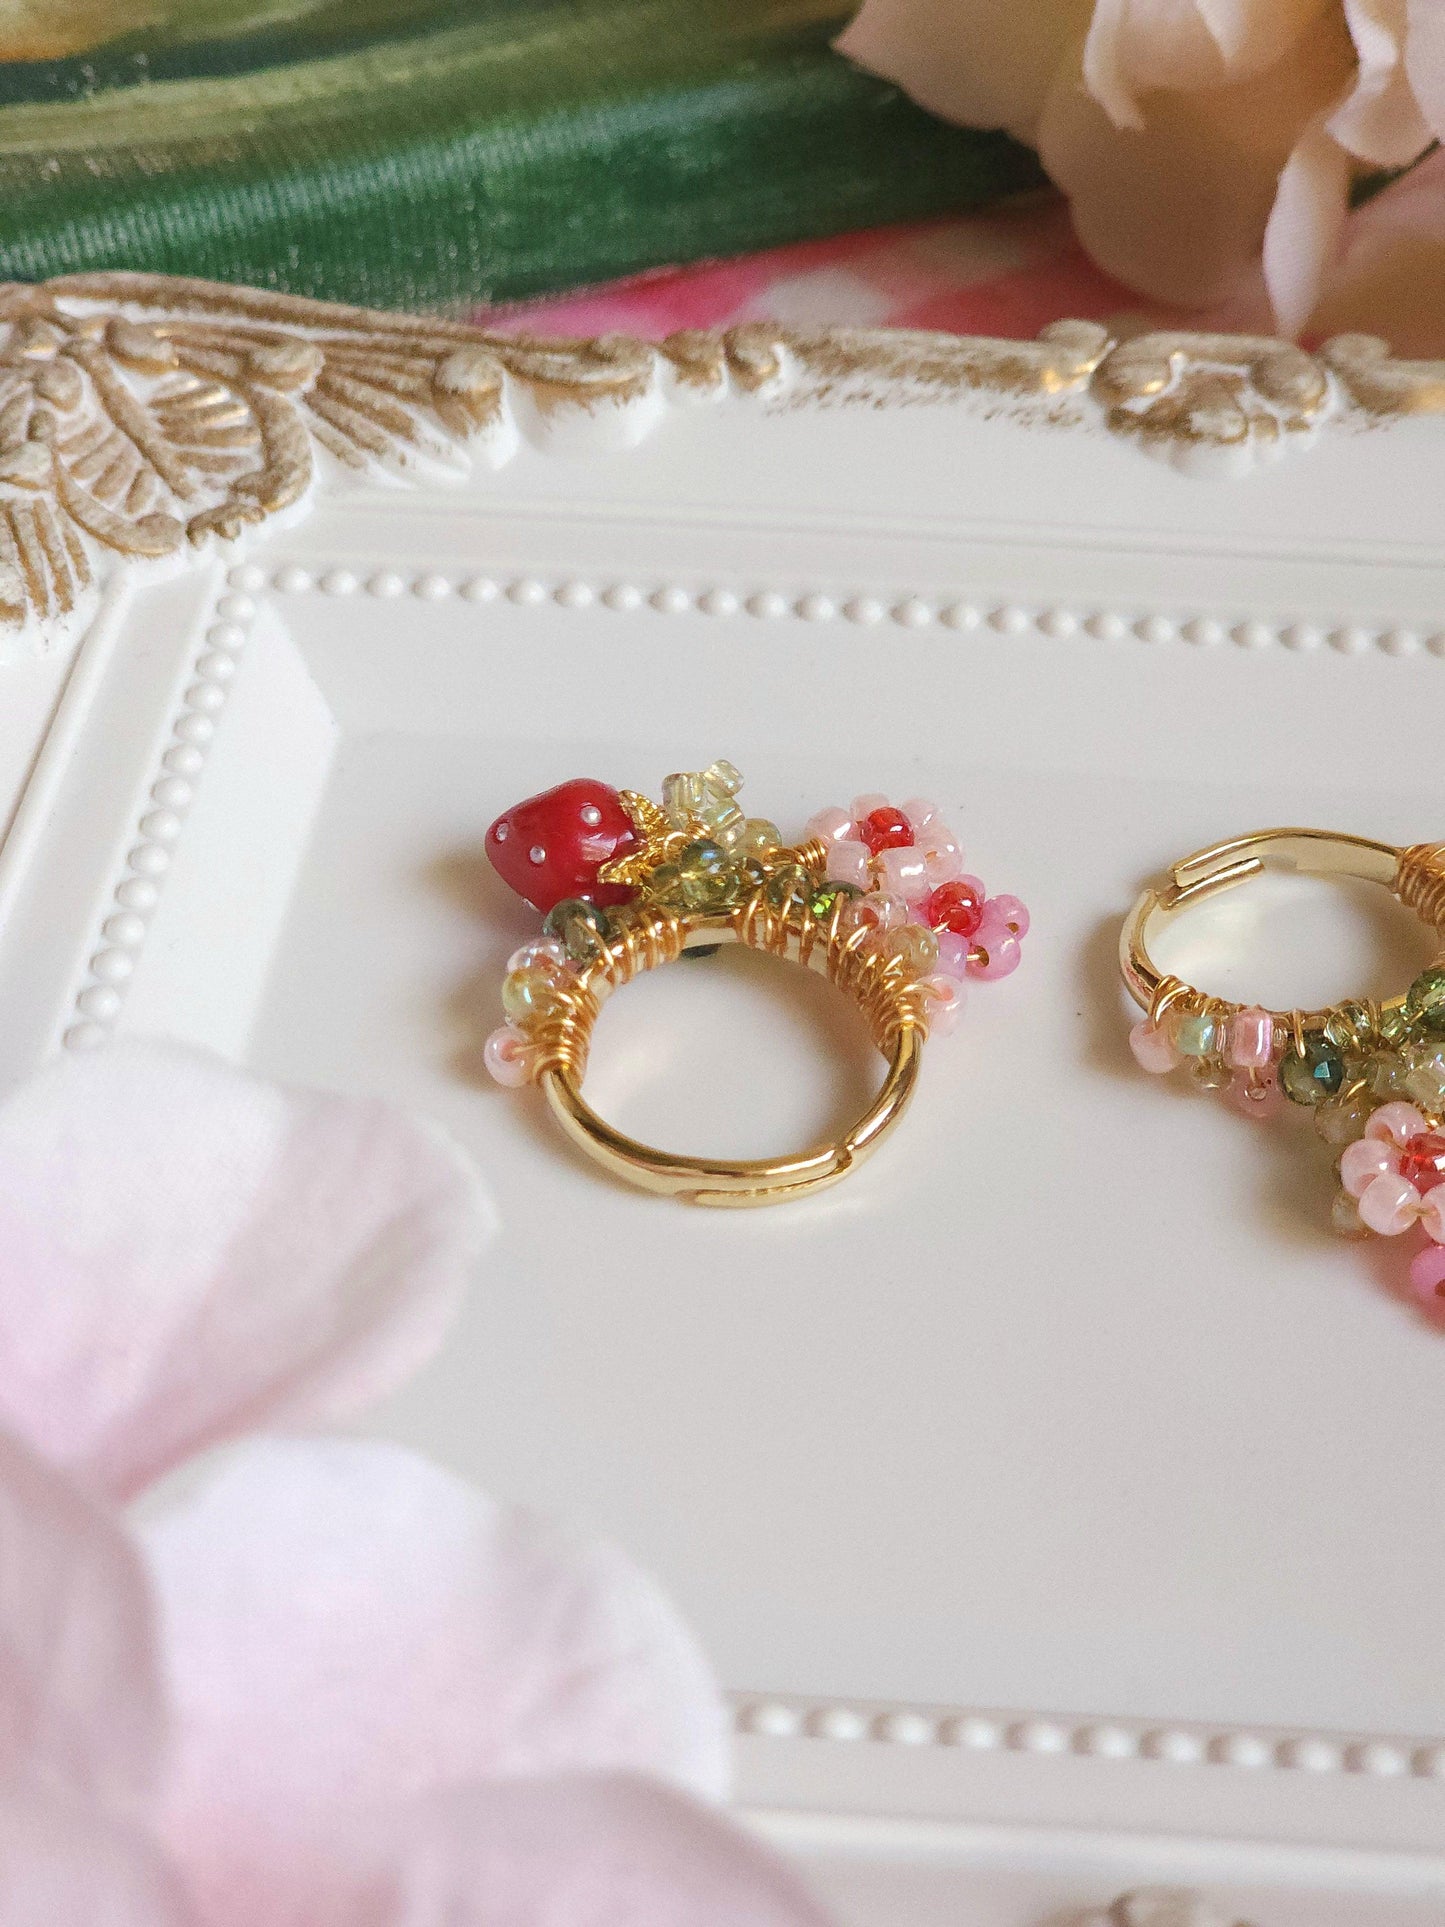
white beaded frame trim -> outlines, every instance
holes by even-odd
[[[239,589],[240,570],[234,570],[209,612],[204,637],[190,665],[189,678],[150,781],[123,869],[109,893],[96,944],[62,1036],[64,1047],[76,1051],[96,1048],[108,1040],[122,1009],[129,981],[145,943],[171,861],[204,769],[211,742],[257,610],[253,598]]]
[[[1249,651],[1279,646],[1296,654],[1326,649],[1349,656],[1372,650],[1397,658],[1425,653],[1445,659],[1445,628],[1426,632],[1397,624],[1326,623],[1290,618],[1275,622],[1244,616],[1231,620],[1209,615],[980,603],[910,593],[890,599],[864,594],[841,597],[817,590],[787,592],[774,587],[735,588],[572,578],[550,583],[532,575],[453,578],[430,570],[410,576],[386,568],[363,576],[344,566],[309,569],[292,561],[267,572],[258,566],[242,571],[255,588],[269,587],[286,596],[315,593],[338,597],[360,594],[386,599],[410,596],[429,603],[455,598],[478,605],[503,600],[526,608],[549,603],[566,610],[601,608],[623,614],[647,608],[661,615],[746,616],[761,620],[840,621],[867,628],[887,622],[915,631],[935,624],[961,633],[986,628],[1005,635],[1034,631],[1055,641],[1081,634],[1106,642],[1134,639],[1156,647],[1174,643],[1211,648],[1227,641]]]
[[[1040,1757],[1073,1757],[1106,1762],[1139,1761],[1177,1767],[1221,1766],[1254,1771],[1285,1771],[1319,1775],[1349,1775],[1381,1780],[1445,1780],[1445,1741],[1260,1727],[1234,1728],[1191,1722],[1147,1722],[1124,1718],[1081,1719],[1029,1712],[950,1708],[772,1695],[733,1694],[733,1730],[747,1738],[855,1743],[861,1741],[975,1754],[1010,1753]]]

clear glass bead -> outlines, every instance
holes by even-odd
[[[554,967],[531,966],[510,972],[503,980],[501,996],[504,1010],[509,1018],[521,1022],[556,1008],[566,998],[562,986],[562,973]]]
[[[1189,1072],[1193,1081],[1198,1087],[1207,1091],[1217,1091],[1229,1088],[1234,1082],[1234,1071],[1219,1059],[1214,1057],[1196,1057],[1189,1061]]]
[[[743,786],[743,778],[736,766],[726,759],[719,759],[710,764],[705,774],[706,785],[716,792],[728,796],[735,796]]]
[[[1372,1112],[1376,1107],[1369,1089],[1358,1082],[1353,1086],[1318,1104],[1313,1119],[1316,1131],[1325,1142],[1341,1148],[1361,1136]]]
[[[1173,1040],[1176,1048],[1182,1056],[1193,1058],[1205,1058],[1217,1050],[1223,1043],[1222,1027],[1218,1020],[1209,1014],[1190,1012],[1178,1017],[1173,1026]]]
[[[1406,1097],[1406,1079],[1412,1067],[1411,1061],[1397,1051],[1376,1051],[1364,1062],[1363,1073],[1371,1091],[1381,1099],[1394,1100]]]
[[[939,956],[938,938],[932,930],[914,923],[909,923],[888,932],[885,943],[887,953],[900,959],[911,974],[921,977],[929,974],[937,968]]]
[[[738,846],[745,855],[767,855],[781,848],[783,843],[782,834],[777,825],[767,819],[745,818]]]
[[[1336,1234],[1346,1238],[1361,1238],[1367,1235],[1367,1230],[1360,1217],[1356,1201],[1347,1191],[1341,1190],[1334,1197],[1331,1207],[1331,1228]]]

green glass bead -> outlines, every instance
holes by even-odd
[[[725,904],[735,887],[726,850],[713,839],[699,839],[683,847],[677,856],[676,863],[683,900],[691,908],[701,910],[717,908]]]
[[[920,977],[930,974],[938,965],[939,949],[937,937],[931,929],[918,924],[905,924],[887,933],[884,948],[887,954],[899,958],[911,974]]]
[[[578,962],[590,962],[599,955],[607,942],[615,933],[615,925],[606,912],[581,899],[563,899],[548,912],[543,925],[544,932],[561,940],[570,958]]]
[[[1207,1057],[1196,1057],[1189,1061],[1189,1071],[1193,1081],[1199,1088],[1208,1091],[1218,1091],[1228,1088],[1234,1081],[1234,1071],[1217,1058]]]
[[[1318,1104],[1314,1112],[1314,1128],[1324,1141],[1337,1147],[1342,1147],[1363,1135],[1370,1116],[1376,1106],[1367,1088],[1359,1080],[1341,1089],[1336,1095]]]
[[[663,811],[675,827],[685,828],[690,820],[696,817],[707,800],[707,789],[704,775],[699,772],[676,772],[664,777],[661,793]]]
[[[1410,1020],[1404,1007],[1395,1007],[1380,1014],[1377,1029],[1380,1040],[1387,1046],[1399,1046],[1409,1034]]]
[[[1279,1078],[1286,1097],[1297,1104],[1312,1107],[1338,1091],[1344,1080],[1345,1064],[1341,1055],[1317,1033],[1305,1038],[1303,1055],[1290,1044],[1279,1062]]]
[[[1407,990],[1404,1008],[1412,1032],[1434,1038],[1445,1038],[1445,968],[1431,967],[1417,977]]]
[[[796,904],[807,904],[813,893],[813,882],[806,869],[797,863],[784,863],[769,872],[765,886],[765,895],[768,902],[774,909],[785,910]]]
[[[817,920],[824,921],[830,917],[836,904],[862,895],[858,887],[849,883],[830,880],[815,890],[809,901],[809,911]]]
[[[1223,1041],[1222,1028],[1217,1019],[1206,1013],[1187,1013],[1176,1020],[1173,1031],[1173,1042],[1181,1056],[1197,1058],[1207,1057],[1218,1049]]]
[[[782,833],[774,823],[765,819],[747,818],[744,822],[738,846],[743,853],[754,856],[764,856],[781,849],[783,841]]]
[[[1348,1238],[1361,1238],[1367,1235],[1367,1229],[1360,1217],[1356,1200],[1346,1191],[1340,1190],[1332,1201],[1331,1212],[1331,1228],[1338,1235]]]
[[[711,763],[704,774],[704,780],[708,788],[718,794],[730,797],[735,796],[743,785],[743,777],[735,765],[725,759],[719,759]]]
[[[501,997],[504,1010],[509,1018],[522,1021],[556,1008],[564,998],[559,972],[530,965],[509,973],[503,980]]]
[[[683,904],[682,880],[677,864],[673,862],[667,862],[658,865],[648,874],[645,887],[647,896],[666,906],[675,907]]]
[[[1378,1051],[1365,1060],[1362,1073],[1372,1092],[1378,1097],[1388,1100],[1406,1097],[1406,1081],[1413,1067],[1410,1059],[1395,1051]]]

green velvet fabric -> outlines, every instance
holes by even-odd
[[[0,278],[25,279],[114,266],[193,274],[378,306],[446,310],[592,283],[631,272],[966,206],[1038,180],[1035,160],[1001,136],[948,129],[834,54],[827,43],[840,24],[838,0],[151,0],[96,6],[109,28],[142,22],[75,48],[78,14],[69,14],[69,52],[0,64]],[[60,17],[85,0],[54,0]]]

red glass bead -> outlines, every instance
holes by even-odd
[[[976,878],[962,877],[944,882],[930,894],[925,907],[925,919],[936,930],[949,930],[965,937],[972,937],[980,928],[986,896],[982,885]]]
[[[1401,1176],[1423,1193],[1445,1181],[1445,1135],[1434,1132],[1418,1134],[1408,1140],[1400,1154],[1399,1171]]]
[[[913,829],[904,813],[890,805],[873,810],[858,825],[858,835],[874,856],[887,849],[913,846],[915,839]]]
[[[604,908],[629,901],[635,893],[624,885],[598,883],[598,871],[609,860],[632,853],[638,846],[637,833],[616,789],[591,779],[575,779],[521,802],[498,818],[486,832],[485,847],[490,862],[505,882],[534,908],[545,913],[564,899],[579,898]]]

